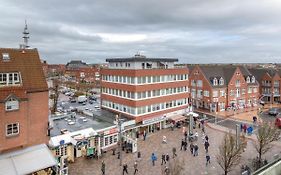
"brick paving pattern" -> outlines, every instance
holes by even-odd
[[[172,161],[172,148],[176,147],[179,160],[184,161],[184,175],[196,175],[205,174],[218,175],[223,173],[222,170],[217,163],[215,157],[218,152],[218,147],[225,133],[210,128],[206,128],[207,134],[209,137],[210,142],[209,153],[211,157],[211,164],[206,167],[205,151],[201,135],[197,143],[199,147],[199,156],[193,157],[190,152],[188,147],[188,151],[180,151],[181,140],[183,137],[181,129],[175,129],[173,132],[169,129],[162,130],[148,136],[146,142],[139,138],[138,145],[138,149],[141,153],[141,159],[138,163],[139,172],[136,174],[143,175],[162,175],[164,170],[164,166],[161,166],[161,154],[169,154]],[[119,159],[117,159],[117,155],[112,155],[112,151],[108,151],[100,160],[81,158],[76,159],[75,163],[69,164],[69,174],[74,175],[78,174],[85,175],[91,174],[92,175],[101,175],[101,161],[104,160],[106,165],[106,175],[117,175],[122,174],[122,167],[119,166]],[[253,143],[249,139],[246,151],[243,153],[243,157],[241,161],[241,164],[249,163],[250,159],[257,155],[253,147]],[[129,174],[133,174],[134,169],[133,168],[134,161],[138,159],[136,154],[123,152],[123,163],[128,163],[128,170]],[[266,157],[271,159],[273,154],[280,153],[280,147],[274,147]],[[152,152],[156,153],[158,159],[153,167],[150,158]],[[239,165],[229,175],[233,175],[239,174],[240,170]],[[162,144],[162,138],[165,134],[167,138],[167,144]]]

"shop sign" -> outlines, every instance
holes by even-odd
[[[109,135],[115,133],[117,133],[117,128],[112,128],[112,129],[105,131],[104,130],[104,135]]]
[[[161,121],[165,119],[167,117],[163,116],[158,116],[160,117],[155,117],[147,120],[143,120],[142,123],[144,125],[152,123],[159,121]]]

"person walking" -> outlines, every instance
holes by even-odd
[[[169,161],[169,157],[170,159],[168,152],[166,155],[166,161],[168,164]]]
[[[143,135],[143,139],[145,142],[146,138],[146,131],[144,129]]]
[[[166,164],[166,158],[165,154],[162,154],[161,161],[161,165],[163,165],[163,163]]]
[[[206,154],[206,167],[209,163],[210,165],[210,155],[208,154]]]
[[[134,166],[134,175],[136,175],[136,174],[138,171],[138,166],[137,161],[135,161]]]
[[[205,142],[206,140],[208,143],[209,139],[209,138],[206,134],[205,138]]]
[[[163,136],[163,138],[162,143],[167,144],[167,140],[166,136]]]
[[[127,168],[128,168],[127,164],[124,164],[123,167],[123,175],[124,175],[124,173],[128,174],[128,172]]]
[[[192,141],[190,144],[190,149],[192,156],[194,153],[194,145]]]
[[[175,158],[177,156],[176,152],[176,148],[174,146],[172,150],[173,154],[173,158]]]
[[[104,161],[102,161],[101,172],[102,170],[102,175],[105,175],[105,165]]]
[[[187,131],[184,132],[185,141],[187,141],[187,137],[188,137]]]
[[[156,155],[154,154],[156,153],[152,153],[151,157],[152,165],[155,166],[155,162],[157,159]]]
[[[187,141],[184,141],[184,151],[188,150],[187,149]]]
[[[210,145],[208,141],[205,141],[204,145],[206,152],[207,154],[208,152],[208,148]]]
[[[185,142],[184,143],[184,139],[182,139],[181,144],[181,149],[179,150],[182,150],[184,146]]]
[[[199,148],[197,144],[195,144],[194,147],[194,155],[193,153],[194,157],[197,156],[198,156],[198,154]]]
[[[164,174],[167,175],[169,175],[169,170],[168,166],[165,166]]]

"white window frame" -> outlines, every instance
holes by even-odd
[[[248,83],[250,83],[250,78],[251,77],[247,76],[246,81]]]
[[[254,83],[255,83],[255,77],[253,75],[252,78],[251,82]]]
[[[19,135],[20,131],[20,127],[18,122],[14,123],[6,124],[6,136],[8,137],[12,136]],[[10,126],[12,130],[13,131],[9,134],[8,135],[8,130]],[[17,131],[18,132],[14,132],[14,128],[16,125]]]
[[[224,79],[221,77],[219,81],[219,85],[222,85],[220,86],[224,85]]]
[[[15,98],[12,97],[8,99],[5,103],[5,110],[8,111],[18,110],[19,108],[19,101]],[[11,108],[10,109],[7,107],[11,106]]]
[[[214,78],[213,81],[213,85],[216,86],[218,85],[218,81],[217,78]]]

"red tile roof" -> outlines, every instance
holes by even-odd
[[[22,87],[28,94],[28,92],[32,92],[47,91],[48,87],[45,79],[43,71],[42,66],[37,49],[27,49],[23,51],[22,49],[4,48],[0,48],[0,72],[20,72],[22,81]],[[0,96],[0,100],[3,100],[3,93],[5,89],[10,89],[10,90],[20,88],[18,87],[14,87],[11,89],[11,87],[0,87],[1,94]],[[7,61],[3,61],[2,54],[3,53],[8,53],[11,60]],[[22,96],[23,94],[19,95]]]

